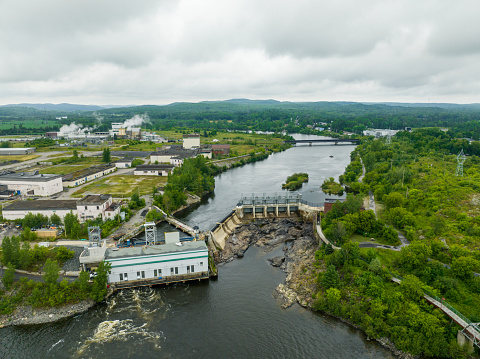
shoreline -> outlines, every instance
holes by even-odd
[[[78,303],[69,304],[59,307],[48,307],[34,308],[30,306],[18,306],[11,314],[7,314],[0,316],[0,328],[4,328],[9,326],[28,325],[44,324],[58,321],[62,319],[71,317],[86,312],[97,304],[94,300],[86,300]]]
[[[365,331],[347,319],[321,311],[317,311],[313,309],[314,300],[313,296],[316,288],[316,284],[308,268],[312,268],[315,257],[315,252],[318,248],[319,244],[314,235],[311,223],[305,223],[301,220],[285,219],[261,219],[254,222],[240,225],[227,238],[224,251],[220,251],[220,263],[225,263],[241,257],[250,246],[256,246],[263,247],[268,252],[283,245],[283,255],[267,259],[270,265],[277,267],[286,273],[285,281],[277,286],[273,294],[276,297],[282,297],[283,301],[282,308],[285,309],[297,303],[310,311],[334,318],[362,332],[368,340],[375,340],[384,348],[388,350],[395,356],[402,359],[413,359],[418,357],[400,350],[386,337],[375,339],[369,338]]]

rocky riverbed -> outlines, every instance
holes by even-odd
[[[316,290],[315,273],[313,264],[315,256],[315,252],[318,248],[319,244],[315,237],[311,223],[305,223],[300,220],[288,219],[262,219],[239,226],[227,239],[224,250],[220,252],[220,262],[227,262],[237,258],[241,258],[251,245],[265,247],[265,251],[271,251],[279,246],[283,246],[283,255],[268,258],[269,263],[285,271],[286,275],[285,283],[281,283],[277,286],[274,295],[283,298],[283,308],[287,308],[295,303],[312,310]],[[417,357],[397,349],[388,338],[380,338],[376,340],[384,347],[390,350],[396,356],[403,359],[413,359]],[[359,327],[339,317],[338,319],[357,328]]]
[[[34,308],[30,306],[20,306],[16,308],[12,314],[0,316],[0,328],[3,327],[13,325],[26,325],[46,323],[55,321],[81,313],[85,312],[97,303],[91,300],[87,300],[78,303],[66,305],[60,307],[44,308]]]
[[[315,275],[310,271],[314,257],[314,253],[318,248],[318,242],[315,238],[311,223],[305,223],[300,220],[288,219],[261,219],[240,226],[227,238],[225,248],[220,254],[220,261],[225,262],[242,257],[250,245],[264,247],[266,251],[270,251],[279,246],[283,246],[283,255],[275,257],[269,259],[270,264],[278,267],[287,273],[285,283],[280,284],[276,290],[276,295],[280,295],[284,300],[283,307],[288,307],[297,302],[302,306],[309,307],[313,304],[312,295],[315,291]]]

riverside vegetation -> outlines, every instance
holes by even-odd
[[[368,139],[352,153],[352,161],[340,178],[341,182],[360,193],[360,198],[372,191],[379,207],[379,220],[372,211],[356,212],[349,210],[351,204],[339,203],[321,220],[327,237],[343,246],[336,252],[329,246],[316,251],[316,261],[311,269],[317,284],[315,308],[350,321],[365,331],[372,338],[388,337],[401,351],[433,357],[464,357],[463,349],[457,345],[456,338],[459,327],[441,312],[430,305],[423,298],[424,291],[442,298],[473,322],[480,322],[480,277],[474,274],[480,272],[480,195],[480,159],[476,156],[469,156],[464,166],[463,176],[455,176],[457,163],[455,155],[461,150],[461,143],[448,133],[433,129],[425,129],[412,132],[399,132],[388,146],[383,139]],[[361,248],[354,240],[359,230],[369,231],[369,235],[383,237],[388,243],[396,237],[394,228],[403,232],[410,243],[399,251]],[[366,174],[362,184],[357,181],[361,173],[360,155],[366,167]],[[400,285],[391,282],[392,273],[405,278]],[[388,223],[390,229],[379,230],[381,223]]]
[[[296,190],[302,187],[304,182],[308,182],[308,174],[306,173],[296,173],[286,178],[286,183],[282,184],[282,188],[285,189],[292,191]]]

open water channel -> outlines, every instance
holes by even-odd
[[[367,341],[364,334],[334,319],[317,314],[296,305],[282,310],[280,300],[273,296],[274,288],[286,278],[281,270],[269,265],[266,259],[280,254],[281,248],[268,253],[259,248],[251,248],[246,252],[245,257],[220,266],[218,279],[207,282],[140,289],[122,290],[86,313],[54,323],[40,325],[0,328],[0,358],[253,358],[393,358],[392,354],[373,341]],[[308,172],[310,180],[300,191],[305,199],[312,202],[321,202],[325,198],[320,188],[324,178],[340,176],[349,162],[349,156],[354,147],[349,145],[338,146],[330,145],[302,145],[271,156],[266,160],[227,171],[216,178],[215,195],[183,217],[191,225],[197,225],[202,229],[209,229],[234,207],[243,193],[280,193],[282,184],[288,176],[296,172]],[[159,229],[165,231],[172,230],[164,225]],[[296,138],[310,138],[298,134]]]

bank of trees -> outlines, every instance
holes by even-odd
[[[11,265],[7,270],[7,279],[3,281],[8,292],[0,292],[0,314],[11,314],[18,305],[30,305],[36,308],[41,307],[53,307],[68,304],[76,303],[83,300],[90,299],[98,302],[104,299],[107,293],[107,279],[110,268],[110,264],[101,262],[96,272],[97,274],[91,282],[88,272],[81,272],[78,278],[74,282],[69,282],[65,279],[59,281],[59,266],[56,261],[48,259],[44,266],[43,282],[30,280],[23,276],[16,284],[13,280],[14,269]]]
[[[325,247],[317,256],[324,269],[318,276],[318,295],[317,308],[352,320],[373,337],[387,336],[401,349],[416,354],[443,357],[460,357],[462,353],[455,340],[458,327],[437,310],[425,304],[422,298],[424,290],[443,299],[473,322],[480,322],[480,278],[474,274],[480,272],[480,255],[478,251],[480,230],[478,211],[480,182],[480,160],[475,156],[466,157],[463,176],[455,176],[456,163],[455,158],[458,141],[442,131],[427,129],[396,135],[389,146],[381,139],[366,141],[352,153],[353,164],[361,155],[367,172],[363,181],[361,198],[370,190],[376,198],[379,220],[367,212],[350,212],[346,204],[336,206],[321,219],[325,234],[342,246],[342,250],[334,251]],[[404,233],[410,243],[398,252],[376,249],[360,249],[358,254],[345,259],[345,252],[356,253],[349,248],[355,244],[349,241],[355,230],[361,229],[380,237],[388,243],[388,237],[396,238],[394,227]],[[348,185],[357,180],[359,164],[348,167],[343,178]],[[392,272],[404,278],[401,285],[390,282]],[[333,274],[332,264],[339,274],[340,281]],[[383,231],[378,231],[380,224],[385,224]]]
[[[202,155],[195,158],[186,159],[181,167],[176,167],[172,173],[168,177],[167,185],[165,185],[163,195],[159,194],[154,196],[154,203],[168,213],[186,204],[187,198],[187,192],[201,196],[214,190],[215,182],[213,175],[218,172],[217,168],[211,164],[207,163],[207,161]]]
[[[316,295],[315,308],[345,318],[359,326],[372,338],[388,337],[392,340],[397,348],[416,355],[422,354],[429,357],[462,357],[462,350],[456,342],[458,327],[453,323],[438,310],[426,304],[423,300],[423,289],[429,288],[421,279],[412,274],[406,274],[400,286],[390,280],[391,275],[382,262],[383,260],[375,250],[360,249],[356,243],[348,243],[340,250],[327,255],[325,247],[317,252],[318,266],[325,266],[326,270],[319,273],[317,279],[318,291]]]

